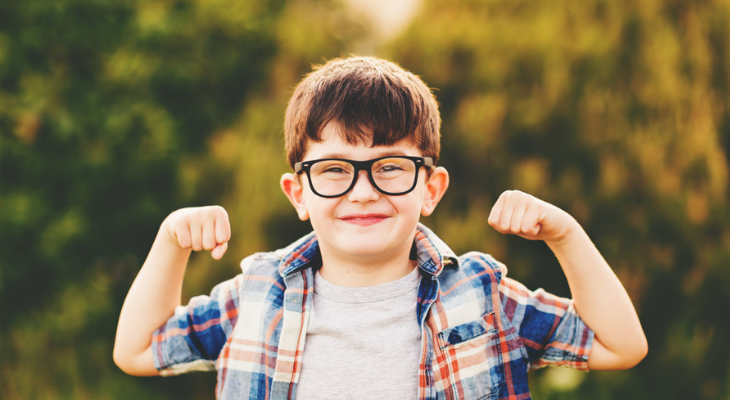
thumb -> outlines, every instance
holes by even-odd
[[[211,252],[212,257],[217,260],[221,259],[227,250],[228,246],[228,242],[224,242],[226,243],[218,244]]]

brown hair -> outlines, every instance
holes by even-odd
[[[287,156],[290,167],[302,160],[309,141],[321,142],[321,130],[331,121],[340,124],[340,134],[348,144],[368,143],[372,146],[389,146],[405,140],[416,146],[424,156],[432,157],[436,163],[440,149],[440,119],[437,102],[430,89],[415,75],[388,61],[371,57],[353,57],[344,59],[334,59],[316,68],[299,83],[289,103],[285,118],[285,135]],[[367,127],[372,133],[362,131]]]

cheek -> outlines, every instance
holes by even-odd
[[[329,199],[321,198],[311,193],[309,193],[306,199],[306,207],[312,220],[325,220],[332,217],[335,213],[335,210],[338,204],[337,199]]]
[[[426,189],[424,185],[419,184],[419,186],[413,192],[413,198],[411,202],[411,207],[414,213],[420,216],[421,212],[426,200],[428,194]]]
[[[404,216],[410,220],[417,220],[419,219],[422,206],[423,202],[423,193],[417,192],[415,191],[409,194],[408,193],[408,198],[398,199],[403,201],[400,201],[395,205],[398,209],[400,214]]]

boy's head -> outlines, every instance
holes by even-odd
[[[332,121],[339,127],[338,132],[344,141],[350,144],[364,144],[370,146],[390,146],[397,143],[406,142],[418,148],[424,157],[430,157],[437,163],[440,149],[440,118],[437,103],[429,88],[415,75],[388,61],[371,57],[353,57],[345,59],[334,59],[317,68],[300,82],[290,100],[285,119],[285,131],[287,158],[290,166],[302,161],[310,143],[320,142],[322,130]]]
[[[309,220],[317,234],[323,256],[365,263],[387,264],[393,260],[408,259],[420,216],[431,214],[448,186],[448,174],[443,167],[434,167],[439,151],[439,116],[436,101],[427,86],[414,75],[387,61],[366,57],[329,61],[309,75],[299,84],[289,104],[285,125],[288,159],[295,172],[282,175],[281,187],[302,220]]]

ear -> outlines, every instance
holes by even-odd
[[[422,204],[421,214],[424,216],[429,216],[434,210],[448,188],[449,182],[449,176],[447,170],[442,167],[436,167],[431,173],[430,177],[426,183],[426,192],[424,195],[424,200]]]
[[[308,210],[303,195],[303,188],[300,180],[297,179],[297,176],[291,173],[286,173],[281,177],[280,184],[282,190],[294,207],[300,219],[305,222],[309,217]]]

